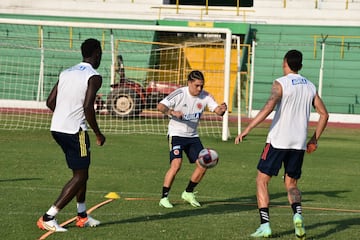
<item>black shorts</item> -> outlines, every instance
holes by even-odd
[[[88,133],[85,131],[80,131],[75,134],[70,134],[52,131],[52,135],[55,140],[61,147],[65,155],[68,167],[73,170],[84,169],[88,169],[90,165],[90,143]]]
[[[183,158],[183,156],[182,152],[184,151],[187,156],[190,163],[194,163],[198,159],[198,155],[200,151],[204,148],[199,138],[200,137],[195,137],[191,138],[174,136],[173,137],[169,137],[170,153],[170,163],[173,159],[178,158]]]
[[[290,177],[295,179],[299,179],[301,177],[302,167],[304,156],[304,150],[286,149],[279,149],[275,148],[269,143],[267,143],[264,148],[260,159],[257,168],[260,171],[270,176],[277,176],[279,171],[282,166],[282,163],[284,163],[284,173]]]

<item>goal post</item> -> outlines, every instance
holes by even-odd
[[[224,28],[177,27],[150,25],[118,24],[10,19],[0,19],[0,49],[2,53],[0,60],[0,85],[0,113],[1,129],[49,129],[51,114],[45,105],[45,100],[61,71],[81,61],[80,45],[87,38],[95,38],[101,41],[103,52],[102,62],[98,70],[103,77],[103,84],[96,101],[95,107],[98,113],[98,120],[104,132],[115,133],[166,134],[168,120],[156,110],[156,104],[164,97],[176,88],[187,85],[186,80],[189,72],[196,69],[202,71],[205,77],[205,90],[209,91],[219,103],[226,102],[232,108],[230,91],[234,91],[230,78],[230,70],[232,50],[232,32]],[[199,131],[201,135],[220,136],[225,142],[229,137],[228,112],[222,118],[206,111],[200,124]]]

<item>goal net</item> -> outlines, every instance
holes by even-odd
[[[168,119],[156,110],[156,105],[160,100],[178,87],[187,86],[187,74],[194,69],[204,72],[205,79],[205,89],[211,93],[219,104],[224,101],[232,108],[228,92],[234,88],[235,81],[230,81],[231,53],[231,33],[229,29],[208,28],[174,27],[142,25],[131,25],[92,23],[81,23],[4,19],[0,19],[0,50],[2,54],[0,61],[0,129],[50,129],[51,112],[46,108],[45,101],[61,71],[80,62],[81,58],[80,45],[87,38],[95,38],[101,41],[103,52],[102,63],[98,70],[103,77],[103,83],[94,106],[98,114],[98,121],[103,132],[114,133],[166,134]],[[201,135],[221,136],[224,141],[228,139],[228,113],[221,117],[206,111],[200,122],[199,131]]]

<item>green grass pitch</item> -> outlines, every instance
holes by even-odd
[[[168,167],[167,136],[141,135],[107,135],[107,141],[103,147],[95,146],[94,136],[92,133],[92,162],[88,187],[87,204],[88,208],[95,204],[105,200],[104,196],[109,192],[117,192],[122,198],[92,212],[92,216],[102,221],[102,225],[96,228],[77,229],[73,224],[68,225],[69,232],[53,234],[46,239],[85,239],[89,240],[148,239],[182,239],[251,239],[250,234],[255,231],[259,224],[259,218],[256,206],[255,187],[256,165],[264,143],[268,126],[260,126],[251,133],[241,145],[234,145],[233,138],[226,142],[211,137],[202,137],[203,145],[216,149],[220,157],[218,166],[209,170],[201,183],[197,186],[198,199],[202,204],[202,208],[194,208],[182,202],[180,196],[187,184],[193,167],[186,160],[174,183],[169,198],[176,206],[172,209],[165,209],[158,206],[164,174]],[[45,232],[36,228],[36,220],[49,208],[60,192],[62,187],[71,176],[70,170],[66,167],[63,155],[48,131],[1,131],[0,142],[1,146],[0,169],[0,216],[1,238],[9,240],[36,240]],[[303,211],[308,239],[359,239],[360,189],[358,185],[359,171],[359,155],[360,129],[352,129],[328,127],[319,142],[319,149],[313,154],[306,154],[302,177],[299,184],[303,194]],[[274,239],[294,239],[291,210],[288,205],[281,176],[272,179],[270,186],[271,204],[270,215]],[[57,215],[59,224],[76,215],[76,205],[73,201]]]

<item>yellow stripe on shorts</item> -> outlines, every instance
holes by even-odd
[[[169,135],[168,142],[169,149],[171,152],[172,148],[172,143],[171,145],[172,141],[172,137],[170,136]]]
[[[86,157],[87,155],[87,151],[85,137],[85,133],[84,131],[80,131],[79,134],[80,151],[80,156],[82,157]]]

